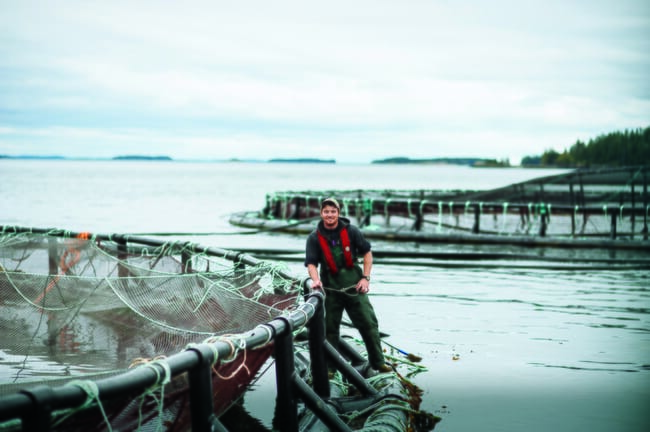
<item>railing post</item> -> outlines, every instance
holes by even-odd
[[[276,373],[276,387],[277,391],[276,402],[276,413],[275,417],[276,421],[275,427],[282,432],[297,432],[299,427],[298,416],[298,406],[293,387],[293,377],[295,374],[295,365],[293,345],[292,323],[286,319],[282,317],[278,318],[285,321],[288,328],[283,332],[276,334],[275,345]]]
[[[480,231],[480,207],[479,203],[475,203],[473,207],[474,207],[474,224],[472,228],[472,233],[477,235]]]
[[[268,217],[271,211],[270,196],[268,193],[265,196],[265,205],[262,211],[262,214],[266,217]]]
[[[127,243],[124,237],[121,236],[115,240],[118,245],[118,256],[117,254],[118,262],[118,277],[123,278],[129,276],[129,271],[127,267],[123,264],[126,260],[128,256],[127,251]]]
[[[291,213],[290,219],[300,219],[301,199],[301,197],[294,197],[293,200],[295,204],[295,206],[292,212]],[[291,199],[290,198],[288,202],[289,208],[291,205]]]
[[[361,227],[369,226],[371,223],[371,218],[373,210],[373,205],[372,198],[365,198],[362,205],[363,206],[362,210],[363,218],[360,224],[360,228]]]
[[[540,226],[539,233],[540,237],[545,237],[546,235],[548,219],[548,215],[545,204],[544,203],[540,203],[539,210],[540,222]]]
[[[632,180],[631,187],[631,211],[630,215],[631,231],[631,239],[634,239],[635,229],[635,190],[634,183]]]
[[[571,237],[575,237],[576,219],[576,210],[574,210],[571,214]]]
[[[643,193],[644,221],[644,225],[642,231],[644,240],[648,240],[649,229],[648,228],[648,202],[647,179],[647,171],[648,170],[644,171],[643,184]]]
[[[274,204],[274,208],[272,213],[273,217],[277,219],[281,219],[282,217],[282,203],[280,199],[274,198],[276,200]]]
[[[615,211],[611,211],[611,228],[610,237],[612,240],[616,239],[617,235],[617,228],[616,223],[617,215]]]
[[[384,205],[385,226],[388,227],[390,226],[391,213],[390,212],[390,203],[391,199],[390,198],[386,198]]]
[[[233,260],[233,262],[235,277],[240,277],[244,275],[245,271],[246,265],[241,258],[241,254],[240,252]]]
[[[361,228],[363,225],[363,201],[361,192],[359,192],[357,197],[354,201],[355,211],[355,216],[358,222],[358,224]]]
[[[192,369],[188,371],[192,431],[201,431],[210,432],[216,419],[213,409],[212,376],[211,378],[212,364],[209,358],[210,353],[201,351],[200,347],[193,347],[188,349],[195,351],[200,358],[200,362]]]
[[[311,371],[314,391],[322,398],[330,398],[330,389],[328,375],[327,364],[324,347],[325,335],[324,306],[324,296],[322,292],[318,291],[311,295],[318,296],[319,300],[313,316],[309,323],[309,346]]]
[[[59,260],[58,253],[58,249],[57,247],[58,243],[57,239],[53,237],[48,237],[48,255],[49,271],[49,275],[54,275],[58,274],[58,266]]]
[[[571,237],[575,237],[576,219],[576,212],[574,209],[571,214]],[[577,208],[576,207],[576,203],[574,191],[573,186],[573,182],[571,182],[569,186],[570,186],[570,204],[573,209]]]
[[[186,243],[183,248],[181,252],[181,261],[182,273],[191,273],[192,271],[192,264],[191,260],[192,256],[186,249],[189,245],[189,243]]]
[[[415,214],[415,221],[413,227],[414,231],[421,231],[423,223],[423,217],[422,206],[418,204],[417,209],[417,210]],[[410,206],[410,202],[406,205]]]

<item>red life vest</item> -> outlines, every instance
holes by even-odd
[[[334,274],[338,273],[338,269],[327,240],[321,233],[320,231],[317,231],[319,242],[324,255],[324,257],[330,272]],[[350,246],[350,241],[346,227],[343,227],[340,232],[341,243],[343,251],[345,267],[352,268],[354,263]]]

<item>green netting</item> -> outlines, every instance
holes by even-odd
[[[75,236],[58,234],[5,232],[0,237],[0,327],[3,336],[0,351],[0,395],[38,384],[61,384],[69,381],[88,380],[123,372],[130,367],[140,367],[184,350],[190,344],[221,338],[233,345],[232,357],[213,370],[216,413],[222,412],[244,392],[258,370],[271,354],[271,349],[248,350],[236,336],[284,313],[297,305],[300,298],[299,281],[287,277],[277,265],[261,262],[252,265],[194,248],[191,244],[163,243],[154,246],[83,234]],[[154,430],[163,422],[168,430],[183,429],[188,423],[186,378],[178,377],[162,386],[160,392],[141,395],[105,406],[108,424],[97,425],[97,405],[89,415],[79,413],[57,423],[61,430],[84,430],[88,427],[127,430],[149,423]],[[17,426],[10,423],[0,426],[0,430]]]
[[[262,212],[232,215],[231,224],[248,227],[271,227],[293,232],[311,231],[316,222],[308,219],[318,213],[320,200],[331,195],[343,203],[342,215],[351,218],[369,235],[387,240],[402,239],[410,232],[422,233],[421,239],[448,234],[447,241],[467,240],[466,234],[482,234],[523,238],[541,236],[572,238],[601,238],[618,237],[638,240],[647,237],[647,222],[650,209],[647,187],[649,170],[647,166],[611,169],[576,170],[563,174],[538,178],[489,190],[336,190],[280,191],[268,195]],[[305,226],[302,231],[295,224],[282,226],[284,222],[296,220]]]

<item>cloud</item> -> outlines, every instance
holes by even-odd
[[[1,102],[0,125],[14,132],[0,135],[0,153],[37,153],[46,148],[69,156],[118,153],[122,147],[147,153],[191,154],[196,157],[320,157],[363,162],[384,156],[404,155],[413,157],[474,156],[516,159],[552,148],[560,149],[609,131],[647,126],[650,118],[650,58],[650,8],[645,1],[518,1],[470,2],[391,1],[329,2],[317,5],[300,2],[145,2],[54,1],[43,4],[28,0],[5,4],[0,22],[5,30],[0,37]],[[103,147],[95,149],[87,144],[88,134]]]

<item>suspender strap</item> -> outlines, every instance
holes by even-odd
[[[338,273],[338,269],[335,262],[328,243],[324,236],[318,231],[317,233],[321,248],[326,262],[330,272],[334,274]]]
[[[351,250],[350,245],[350,241],[347,228],[343,228],[340,233],[341,240],[343,249],[345,264],[347,268],[353,268],[353,262]]]

